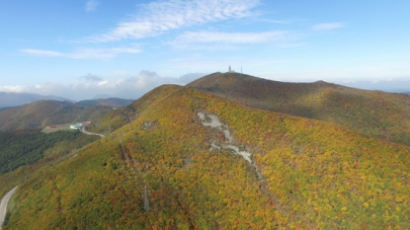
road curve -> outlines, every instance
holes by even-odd
[[[102,138],[106,137],[102,134],[95,133],[86,131],[85,128],[86,127],[82,127],[80,130],[81,132],[87,135],[91,135],[98,136],[101,138]]]
[[[11,198],[14,194],[16,192],[17,186],[16,186],[5,195],[2,199],[0,205],[0,230],[1,230],[6,216],[7,211],[7,207],[9,202]]]

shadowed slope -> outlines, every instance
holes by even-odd
[[[273,81],[236,73],[215,73],[197,80],[187,85],[187,87],[195,88],[236,102],[247,106],[311,118],[333,122],[347,127],[363,134],[392,141],[410,146],[410,96],[404,94],[384,93],[386,92],[361,90],[328,83],[321,81],[310,83],[289,83]]]

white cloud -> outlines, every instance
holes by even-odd
[[[177,38],[172,44],[176,46],[184,46],[192,44],[218,43],[229,44],[252,44],[283,41],[286,41],[288,32],[284,31],[275,31],[255,33],[236,33],[214,32],[209,32],[204,31],[200,32],[187,32],[177,37]]]
[[[50,57],[60,57],[64,56],[64,54],[59,52],[47,50],[31,49],[24,49],[20,51],[22,52],[29,55],[33,56]]]
[[[163,84],[175,84],[184,85],[206,74],[188,74],[178,78],[164,77],[154,72],[146,71],[142,71],[138,74],[123,73],[125,72],[108,74],[103,76],[90,74],[77,78],[77,81],[68,84],[44,83],[32,85],[0,85],[0,91],[11,92],[25,92],[46,95],[54,95],[75,100],[80,100],[98,97],[118,97],[136,99],[152,89]],[[287,63],[280,60],[251,59],[237,60],[231,59],[231,63],[242,63],[246,62],[244,66],[245,73],[260,77],[276,80],[289,81],[315,81],[321,79],[332,82],[342,82],[351,81],[348,85],[371,88],[375,89],[396,90],[408,90],[409,80],[408,76],[404,76],[400,73],[394,74],[390,73],[379,73],[379,75],[371,75],[367,72],[362,72],[360,76],[368,75],[373,77],[365,78],[357,76],[349,77],[352,75],[350,71],[340,73],[339,70],[287,70],[273,70],[262,73],[260,67],[267,66],[280,66]],[[192,69],[196,70],[200,68],[209,68],[209,72],[215,72],[215,66],[220,66],[219,71],[223,72],[227,70],[227,65],[220,60],[210,60],[207,62],[203,61],[199,63],[195,61],[191,62],[195,65]],[[176,59],[174,68],[183,68],[191,71],[189,60],[181,60],[180,66]],[[232,66],[237,71],[241,70],[239,64]],[[375,80],[380,80],[379,84],[371,83]],[[386,76],[392,77],[387,80]],[[363,81],[357,82],[359,78]]]
[[[95,0],[88,0],[86,3],[85,7],[85,11],[87,12],[91,12],[95,11],[98,7],[99,5],[99,1]]]
[[[17,93],[19,93],[24,92],[25,88],[24,86],[18,85],[0,85],[0,92]]]
[[[334,22],[330,23],[323,23],[314,25],[312,28],[315,31],[324,31],[333,30],[345,27],[345,24],[340,22]]]
[[[98,97],[117,97],[134,99],[138,98],[150,90],[163,84],[178,84],[183,85],[203,75],[196,74],[189,76],[185,76],[178,78],[163,77],[154,72],[146,71],[141,71],[139,74],[117,73],[110,74],[103,76],[92,74],[88,74],[76,79],[78,80],[69,84],[59,84],[50,82],[31,85],[0,85],[0,91],[9,92],[23,92],[34,93],[44,95],[55,95],[74,100],[80,100]]]
[[[122,54],[135,54],[140,53],[140,49],[133,47],[118,47],[116,48],[88,48],[78,49],[74,51],[70,52],[61,52],[49,50],[31,49],[22,49],[21,52],[31,56],[44,57],[57,57],[73,59],[111,59],[116,57]]]
[[[142,4],[136,17],[132,20],[121,23],[110,32],[90,39],[97,42],[104,42],[115,41],[125,39],[139,39],[154,36],[167,31],[177,29],[183,27],[225,20],[235,18],[242,18],[251,15],[251,10],[258,5],[259,0],[175,0],[157,0],[146,4]]]

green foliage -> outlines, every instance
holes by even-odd
[[[13,170],[23,165],[29,164],[39,160],[43,157],[47,149],[50,154],[57,153],[63,153],[71,150],[76,146],[81,146],[82,143],[95,139],[93,138],[85,137],[79,132],[58,132],[50,134],[46,134],[36,131],[21,131],[17,132],[0,132],[0,174],[2,174]]]

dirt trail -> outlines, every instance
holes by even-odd
[[[203,126],[212,128],[217,130],[223,133],[227,141],[223,142],[213,140],[211,143],[211,147],[210,150],[219,150],[223,149],[230,150],[233,154],[241,156],[244,159],[253,167],[257,175],[262,191],[264,191],[276,205],[277,209],[282,210],[286,210],[287,213],[291,213],[291,208],[286,205],[282,204],[278,198],[270,191],[268,186],[262,174],[260,169],[253,160],[252,153],[248,151],[241,149],[238,144],[229,128],[229,126],[221,122],[217,116],[209,113],[203,112],[198,112],[197,114]],[[309,229],[317,229],[317,227],[310,221],[303,217],[302,216],[302,220],[309,226]]]
[[[15,187],[7,193],[6,194],[2,199],[0,205],[0,230],[1,230],[6,217],[7,209],[8,204],[10,200],[16,191],[17,187],[17,186]]]
[[[202,125],[208,127],[219,130],[224,136],[228,143],[229,144],[223,143],[217,143],[215,142],[211,143],[211,149],[225,149],[230,150],[233,154],[241,156],[244,159],[254,168],[259,180],[262,181],[263,177],[259,168],[255,163],[252,158],[252,153],[246,150],[242,150],[239,146],[235,145],[235,140],[233,135],[229,128],[226,124],[222,123],[216,115],[204,113],[205,112],[198,112],[197,115],[200,120]]]

